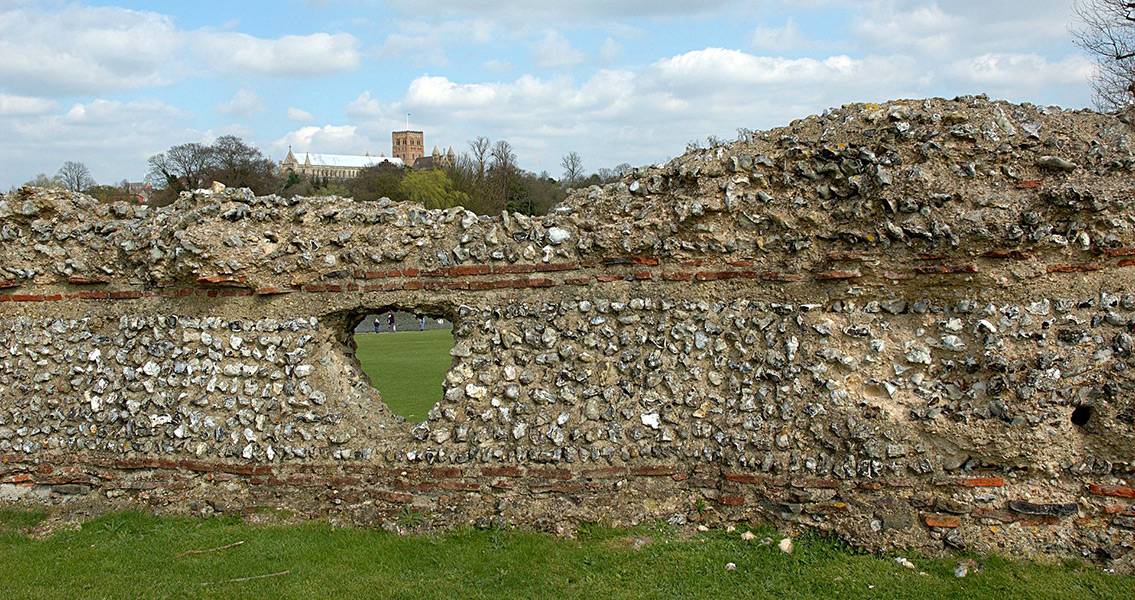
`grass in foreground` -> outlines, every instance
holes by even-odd
[[[442,384],[453,360],[449,353],[454,344],[453,333],[448,330],[434,330],[373,334],[358,334],[354,337],[357,347],[356,355],[376,389],[380,391],[383,400],[392,411],[412,422],[424,421],[430,409],[442,399]]]
[[[333,528],[324,524],[257,527],[229,518],[208,520],[115,513],[37,540],[23,534],[44,515],[0,511],[0,586],[5,598],[575,598],[621,599],[626,598],[1042,598],[1130,598],[1135,581],[1076,565],[1044,566],[978,557],[985,569],[960,580],[953,577],[954,560],[912,559],[925,576],[900,566],[891,558],[859,554],[834,541],[818,538],[798,539],[792,556],[739,538],[739,533],[711,532],[686,539],[667,526],[642,527],[627,531],[593,528],[583,530],[576,540],[558,540],[546,535],[513,531],[460,530],[442,534],[403,537],[379,531]],[[241,545],[206,553],[182,555],[185,551],[217,548],[243,541]],[[729,561],[737,564],[736,571],[725,570]]]

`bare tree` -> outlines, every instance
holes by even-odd
[[[493,194],[501,209],[507,208],[513,198],[514,186],[517,176],[516,156],[510,143],[501,139],[491,146],[491,159],[489,176],[491,180]]]
[[[176,198],[179,192],[203,188],[215,180],[231,187],[248,187],[258,194],[271,193],[277,186],[274,164],[257,149],[236,136],[226,135],[218,138],[210,145],[195,143],[179,144],[149,158],[150,170],[146,179],[163,193],[160,201],[169,202]]]
[[[1072,31],[1076,44],[1086,51],[1095,61],[1098,67],[1093,84],[1096,106],[1102,110],[1116,110],[1135,104],[1135,0],[1080,0],[1075,4],[1074,11],[1079,23]]]
[[[471,159],[476,177],[477,182],[483,181],[488,163],[488,157],[491,144],[489,139],[483,136],[479,136],[474,140],[468,142],[471,152]]]
[[[274,165],[269,159],[265,158],[259,150],[245,143],[241,138],[230,135],[218,137],[210,147],[214,168],[211,177],[231,187],[247,187],[260,194],[269,193],[275,185]]]
[[[80,162],[66,161],[56,174],[56,176],[65,188],[72,191],[79,192],[83,191],[95,185],[96,183],[85,164]]]
[[[201,188],[208,184],[205,180],[208,172],[212,167],[211,149],[207,146],[196,142],[172,146],[167,152],[154,155],[149,158],[150,171],[147,178],[156,187],[169,190],[175,195],[181,191]]]
[[[501,139],[493,145],[491,152],[491,164],[494,169],[510,169],[515,168],[516,162],[516,156],[510,143]]]
[[[582,160],[578,153],[572,150],[568,155],[564,156],[561,162],[561,166],[565,169],[563,177],[568,187],[574,187],[583,175],[583,165]]]

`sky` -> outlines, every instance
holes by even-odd
[[[54,174],[65,161],[84,162],[100,184],[145,178],[148,157],[174,145],[236,134],[278,162],[289,152],[391,155],[391,130],[424,130],[426,146],[463,152],[477,135],[511,143],[522,168],[560,178],[562,156],[577,151],[587,173],[621,164],[648,165],[681,155],[690,141],[736,137],[738,128],[767,129],[847,103],[984,93],[998,99],[1075,108],[1090,106],[1092,65],[1071,42],[1072,0],[859,0],[435,0],[119,1],[0,0],[0,191],[19,185],[41,173]]]

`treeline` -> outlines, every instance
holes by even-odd
[[[286,196],[337,195],[363,201],[372,201],[385,197],[395,201],[417,202],[428,208],[445,208],[463,206],[480,214],[495,214],[505,210],[530,214],[543,214],[567,195],[564,186],[546,173],[535,174],[521,169],[511,145],[505,141],[491,142],[482,136],[469,143],[471,152],[462,153],[450,164],[439,165],[434,169],[415,170],[384,163],[362,169],[358,176],[350,179],[307,177],[293,172],[277,173],[274,164],[253,147],[234,136],[223,136],[212,144],[181,144],[150,158],[148,180],[157,188],[152,203],[161,205],[174,201],[180,192],[206,187],[215,180],[231,187],[247,187],[257,194],[275,193]]]
[[[371,202],[384,197],[397,201],[416,202],[435,210],[461,205],[479,214],[498,214],[504,210],[532,215],[543,214],[565,198],[570,189],[615,181],[631,171],[628,164],[587,174],[579,155],[573,151],[562,159],[563,175],[558,180],[544,171],[538,174],[521,169],[511,143],[503,140],[494,142],[482,136],[468,142],[468,149],[450,161],[440,161],[434,169],[415,170],[384,163],[362,169],[357,177],[350,179],[333,179],[303,176],[293,172],[278,173],[275,163],[237,136],[220,136],[212,144],[191,143],[176,145],[149,158],[145,189],[125,181],[118,186],[98,186],[83,163],[67,162],[53,178],[42,174],[27,184],[42,187],[61,187],[86,192],[106,201],[147,198],[149,204],[160,206],[172,203],[181,192],[209,187],[215,180],[230,187],[247,187],[259,195],[307,196],[336,195]]]
[[[116,185],[108,185],[98,184],[91,175],[87,166],[81,162],[67,161],[52,177],[42,172],[37,174],[33,179],[27,181],[22,185],[31,187],[65,189],[72,191],[85,193],[103,202],[125,201],[138,203],[143,202],[149,190],[147,184],[123,180]],[[10,193],[15,191],[17,187],[12,187]]]
[[[470,151],[459,154],[451,164],[441,164],[433,169],[421,171],[398,167],[385,163],[362,169],[357,177],[345,180],[329,180],[325,178],[305,178],[294,173],[288,174],[280,192],[284,195],[319,195],[332,194],[351,197],[362,202],[386,197],[396,201],[411,201],[420,203],[427,208],[444,208],[462,206],[479,214],[497,214],[504,210],[529,214],[543,214],[566,197],[566,187],[546,172],[537,174],[519,168],[513,147],[506,141],[490,142],[489,138],[479,137],[469,143]]]
[[[149,169],[147,179],[156,189],[150,203],[161,206],[173,202],[182,191],[189,191],[206,187],[217,181],[231,187],[247,187],[260,196],[276,192],[279,188],[275,165],[257,149],[247,144],[239,137],[227,135],[218,138],[211,144],[190,143],[173,146],[165,152],[151,156],[148,161]]]

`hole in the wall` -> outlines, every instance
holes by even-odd
[[[453,361],[450,352],[454,345],[452,319],[436,310],[401,310],[397,307],[384,307],[380,309],[356,311],[348,317],[344,341],[347,348],[353,352],[370,384],[380,393],[382,400],[393,413],[411,422],[425,421],[430,410],[443,398],[443,383]]]
[[[1077,406],[1072,412],[1070,419],[1073,424],[1079,427],[1086,427],[1092,416],[1092,408],[1089,406]]]

